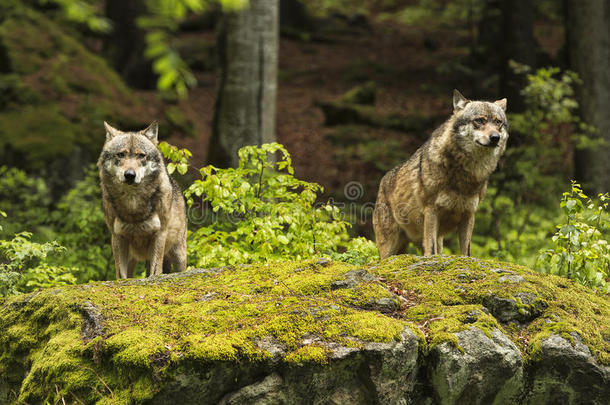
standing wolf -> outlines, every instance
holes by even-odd
[[[174,271],[183,271],[186,266],[186,232],[187,224],[184,198],[178,186],[168,174],[162,156],[157,147],[158,123],[154,122],[147,128],[138,132],[122,132],[105,123],[106,139],[98,164],[101,185],[103,206],[106,223],[112,235],[112,245],[117,279],[132,277],[137,260],[148,260],[148,274],[155,275],[170,271],[171,264]]]
[[[423,247],[424,255],[441,254],[443,246],[443,236],[457,228],[459,236],[461,255],[469,255],[475,212],[486,191],[489,176],[496,166],[506,147],[508,126],[505,112],[507,104],[506,98],[494,102],[470,101],[454,89],[453,103],[454,111],[451,117],[433,133],[427,142],[418,149],[408,161],[387,173],[381,181],[373,217],[373,224],[380,257],[384,258],[399,253],[410,241]]]

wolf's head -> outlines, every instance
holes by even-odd
[[[471,151],[476,151],[477,149],[493,151],[495,155],[499,155],[505,151],[508,136],[508,124],[505,112],[507,105],[507,101],[505,98],[494,102],[476,101],[471,101],[465,98],[458,90],[454,90],[453,101],[454,110],[453,131],[456,140],[462,148]]]
[[[163,168],[163,162],[162,157],[157,147],[158,141],[158,125],[156,121],[144,130],[136,132],[124,132],[116,129],[104,122],[106,133],[106,140],[98,162],[102,174],[113,182],[134,185],[144,183],[148,180],[155,178]]]

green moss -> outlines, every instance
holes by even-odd
[[[55,402],[62,397],[71,402],[128,403],[152,398],[165,382],[193,367],[203,372],[218,362],[258,363],[278,360],[287,365],[324,364],[330,361],[333,345],[362,348],[365,342],[390,342],[399,340],[404,327],[408,327],[420,337],[420,348],[424,354],[438,343],[451,342],[459,348],[456,333],[474,326],[489,335],[494,328],[502,330],[518,344],[527,361],[537,358],[541,341],[555,332],[571,339],[570,332],[577,332],[600,363],[610,364],[609,300],[565,279],[537,274],[516,265],[467,258],[398,256],[364,268],[377,278],[366,277],[342,288],[331,289],[332,282],[348,279],[358,268],[342,263],[320,264],[314,261],[269,263],[176,275],[169,278],[104,282],[45,291],[5,300],[0,309],[0,361],[0,386],[7,385],[19,395],[18,401],[33,403]],[[490,294],[513,299],[524,308],[543,300],[546,307],[539,307],[540,315],[530,323],[503,325],[485,310],[481,302]],[[85,302],[98,308],[104,320],[102,336],[92,336],[82,330]],[[388,297],[401,302],[401,307],[389,314],[382,314],[371,304]],[[524,281],[506,284],[497,280],[508,271],[521,276]],[[517,299],[524,293],[533,294],[537,299],[527,305]]]
[[[527,361],[537,356],[542,341],[554,333],[568,336],[572,332],[578,333],[600,364],[610,364],[610,326],[607,321],[610,316],[610,302],[607,295],[599,295],[579,284],[564,278],[539,274],[521,266],[508,263],[459,257],[445,256],[424,259],[406,255],[389,258],[372,267],[372,271],[405,291],[411,291],[409,308],[404,311],[405,319],[418,323],[425,333],[427,342],[432,345],[447,341],[458,345],[454,333],[474,325],[489,335],[491,329],[498,328],[511,337],[523,352]],[[492,296],[514,300],[516,308],[521,312],[527,311],[538,315],[530,322],[525,322],[521,325],[502,325],[492,316],[485,313],[482,304],[487,296]],[[508,274],[517,275],[523,277],[523,282],[500,282],[499,278]],[[526,304],[521,299],[525,294],[534,297],[532,303]],[[475,318],[470,314],[474,311],[480,312]]]
[[[300,348],[294,352],[285,357],[286,363],[300,365],[307,363],[313,363],[324,364],[328,363],[329,349],[325,347],[315,344],[310,344]]]
[[[38,84],[43,87],[46,93],[53,92],[64,94],[74,92],[93,93],[111,97],[133,99],[132,95],[116,73],[109,67],[103,59],[86,50],[79,42],[68,33],[61,30],[58,25],[42,15],[26,7],[16,6],[11,9],[10,18],[5,18],[0,26],[0,40],[7,51],[11,70],[15,73],[27,76]]]
[[[0,156],[7,145],[11,146],[11,155],[18,156],[23,167],[38,169],[73,153],[75,145],[85,153],[84,159],[91,159],[99,153],[103,141],[102,120],[108,120],[125,127],[140,126],[142,122],[134,122],[134,111],[140,109],[141,103],[103,59],[86,49],[77,39],[75,35],[43,15],[16,1],[8,1],[3,4],[0,25],[0,71],[7,73],[0,74],[0,119],[3,124],[0,130]]]
[[[7,144],[11,145],[14,150],[24,155],[27,160],[31,163],[30,167],[36,169],[44,167],[47,156],[65,157],[73,151],[74,142],[79,132],[79,127],[66,119],[61,113],[56,105],[28,105],[16,110],[0,113],[0,120],[3,124],[0,128],[0,148]]]

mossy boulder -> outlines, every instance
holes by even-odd
[[[122,81],[116,72],[100,57],[82,45],[83,39],[76,33],[29,7],[19,0],[3,0],[0,9],[0,156],[4,163],[49,174],[51,163],[63,162],[52,175],[63,178],[73,175],[80,176],[82,171],[73,169],[95,159],[104,141],[102,122],[108,120],[120,127],[135,127],[146,124],[150,117],[143,116],[143,103]]]
[[[376,100],[376,85],[374,81],[370,81],[360,85],[356,86],[343,95],[340,100],[344,103],[350,104],[369,105],[374,105]]]
[[[407,116],[395,113],[379,113],[373,106],[348,103],[341,101],[316,101],[315,105],[321,109],[325,118],[325,125],[329,127],[343,125],[363,125],[375,128],[380,128],[408,132],[412,132],[420,136],[424,139],[427,135],[424,130],[429,129],[437,121],[437,117],[427,117],[415,114]]]
[[[452,256],[420,257],[404,255],[361,267],[321,260],[262,264],[191,271],[151,278],[104,282],[41,291],[4,300],[0,305],[0,403],[85,403],[108,404],[397,404],[414,403],[437,404],[605,404],[610,395],[610,299],[563,278],[538,274],[517,265]],[[488,307],[491,297],[513,301],[519,316],[508,317]]]

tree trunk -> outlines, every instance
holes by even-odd
[[[569,0],[567,12],[568,41],[569,45],[571,66],[579,75],[583,82],[578,91],[581,115],[584,121],[597,128],[599,136],[605,140],[606,144],[597,148],[578,151],[576,155],[576,171],[577,177],[589,191],[596,193],[610,191],[610,116],[608,112],[610,107],[610,23],[610,5],[607,0]]]
[[[508,98],[509,107],[511,112],[519,112],[523,111],[525,107],[523,99],[520,92],[526,85],[527,81],[524,75],[515,75],[509,65],[509,61],[512,60],[536,68],[536,53],[537,45],[533,33],[533,18],[534,12],[532,0],[502,0],[502,10],[503,22],[502,29],[504,33],[503,47],[504,51],[503,64],[503,69],[500,80],[500,85],[501,97]]]
[[[156,79],[152,69],[151,61],[144,56],[146,45],[144,31],[137,26],[136,19],[146,13],[146,7],[143,0],[106,0],[106,17],[112,21],[114,30],[105,38],[104,49],[110,60],[112,65],[119,73],[128,85],[142,89],[153,89],[156,85]]]
[[[237,152],[241,146],[266,143],[275,141],[275,126],[278,56],[278,0],[252,0],[246,9],[232,13],[226,13],[221,20],[218,40],[220,75],[217,88],[213,129],[208,160],[217,167],[237,166],[238,161]]]

